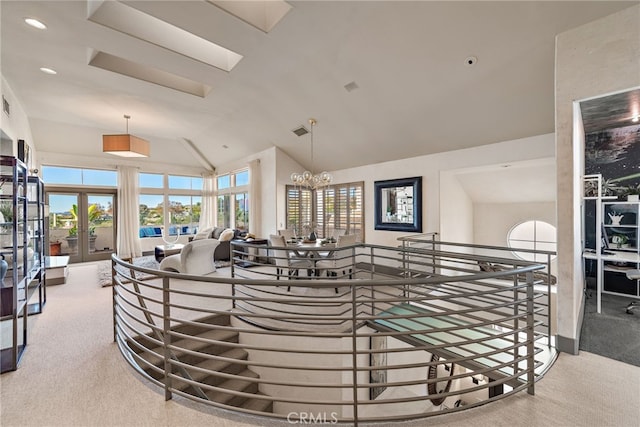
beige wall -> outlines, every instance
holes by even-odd
[[[583,147],[574,144],[573,103],[580,100],[640,86],[640,6],[636,6],[558,35],[556,42],[556,131],[558,247],[558,263],[559,275],[558,300],[559,348],[563,351],[577,354],[583,299],[583,286],[580,233],[581,223],[580,211],[582,163],[580,159],[584,156]]]

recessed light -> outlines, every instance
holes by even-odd
[[[40,70],[45,73],[48,74],[53,75],[57,74],[57,72],[51,68],[41,67]]]
[[[47,26],[45,24],[38,20],[33,18],[25,18],[24,21],[29,25],[35,28],[43,30],[47,28]]]

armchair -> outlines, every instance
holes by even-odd
[[[216,271],[214,260],[214,253],[220,241],[213,239],[203,239],[201,240],[195,240],[186,244],[179,254],[172,255],[164,258],[160,264],[160,270],[173,271],[186,274],[199,275],[205,275]]]

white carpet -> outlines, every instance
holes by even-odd
[[[292,427],[286,421],[240,415],[195,403],[180,397],[165,402],[162,389],[142,379],[124,360],[113,341],[112,290],[95,286],[96,267],[93,263],[71,265],[67,284],[47,288],[47,303],[42,314],[28,317],[30,330],[29,343],[18,370],[0,375],[0,424],[4,427],[77,426],[114,427],[145,426],[234,427]],[[523,393],[470,410],[419,420],[397,423],[403,427],[448,427],[472,425],[476,427],[613,426],[621,427],[637,426],[640,395],[640,368],[582,351],[579,356],[561,354],[557,362],[536,386],[536,396]]]

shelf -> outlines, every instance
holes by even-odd
[[[43,264],[44,256],[44,185],[38,177],[27,175],[27,170],[24,164],[14,157],[0,156],[2,180],[11,193],[0,195],[1,202],[13,209],[12,221],[5,221],[1,223],[3,242],[0,252],[9,264],[9,270],[0,289],[2,296],[0,314],[3,325],[3,332],[8,331],[2,342],[2,372],[18,369],[18,363],[26,346],[28,329],[27,324],[28,315],[40,313],[46,301],[46,289]]]
[[[619,272],[624,272],[635,269],[635,266],[631,266],[627,267],[619,266],[605,265],[603,268],[604,271]]]

